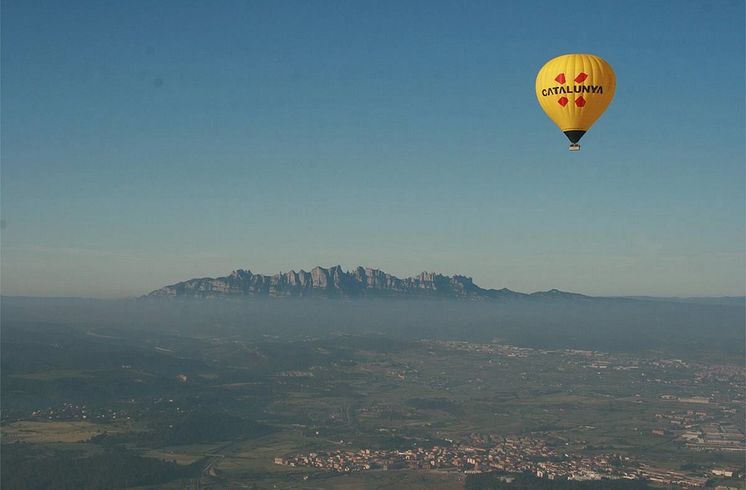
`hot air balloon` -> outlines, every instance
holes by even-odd
[[[561,129],[571,142],[569,149],[576,152],[581,148],[578,142],[607,108],[613,98],[616,86],[616,78],[612,67],[602,58],[589,54],[566,54],[548,61],[539,71],[536,80],[536,95],[540,105],[551,120]]]

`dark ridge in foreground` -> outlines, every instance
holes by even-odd
[[[248,270],[237,270],[225,277],[192,279],[155,290],[146,296],[152,298],[164,297],[199,298],[236,297],[254,296],[261,297],[378,297],[456,298],[479,300],[510,299],[591,299],[583,295],[553,290],[529,294],[516,292],[508,289],[484,289],[474,284],[470,277],[455,275],[450,277],[436,273],[423,272],[416,276],[402,279],[376,269],[359,267],[351,271],[345,271],[338,265],[330,268],[315,267],[309,273],[303,270],[269,275],[255,274]]]

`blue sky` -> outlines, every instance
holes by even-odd
[[[54,2],[7,0],[2,15],[2,293],[9,295],[120,297],[136,295],[190,277],[223,275],[238,267],[268,274],[318,265],[373,266],[403,277],[424,270],[471,275],[480,286],[530,291],[557,288],[593,294],[744,295],[744,1],[535,2],[149,1]],[[571,51],[601,55],[615,67],[618,83],[615,101],[582,141],[582,152],[568,153],[566,138],[540,110],[534,94],[535,73],[548,59]]]

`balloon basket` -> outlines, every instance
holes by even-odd
[[[569,151],[575,152],[580,150],[581,149],[580,145],[576,143],[573,143],[569,145]]]

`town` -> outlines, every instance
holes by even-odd
[[[384,471],[401,469],[463,472],[467,474],[494,471],[509,473],[531,473],[540,478],[576,480],[629,479],[642,479],[659,484],[689,487],[703,487],[709,479],[707,475],[693,476],[684,472],[650,466],[623,455],[613,453],[588,456],[566,453],[563,449],[551,447],[543,440],[531,437],[512,436],[503,438],[496,444],[478,446],[460,443],[443,446],[402,450],[339,450],[324,452],[312,452],[305,454],[274,458],[274,464],[296,467],[304,466],[341,473],[377,470]],[[740,477],[740,470],[731,468],[715,468],[710,474]]]

